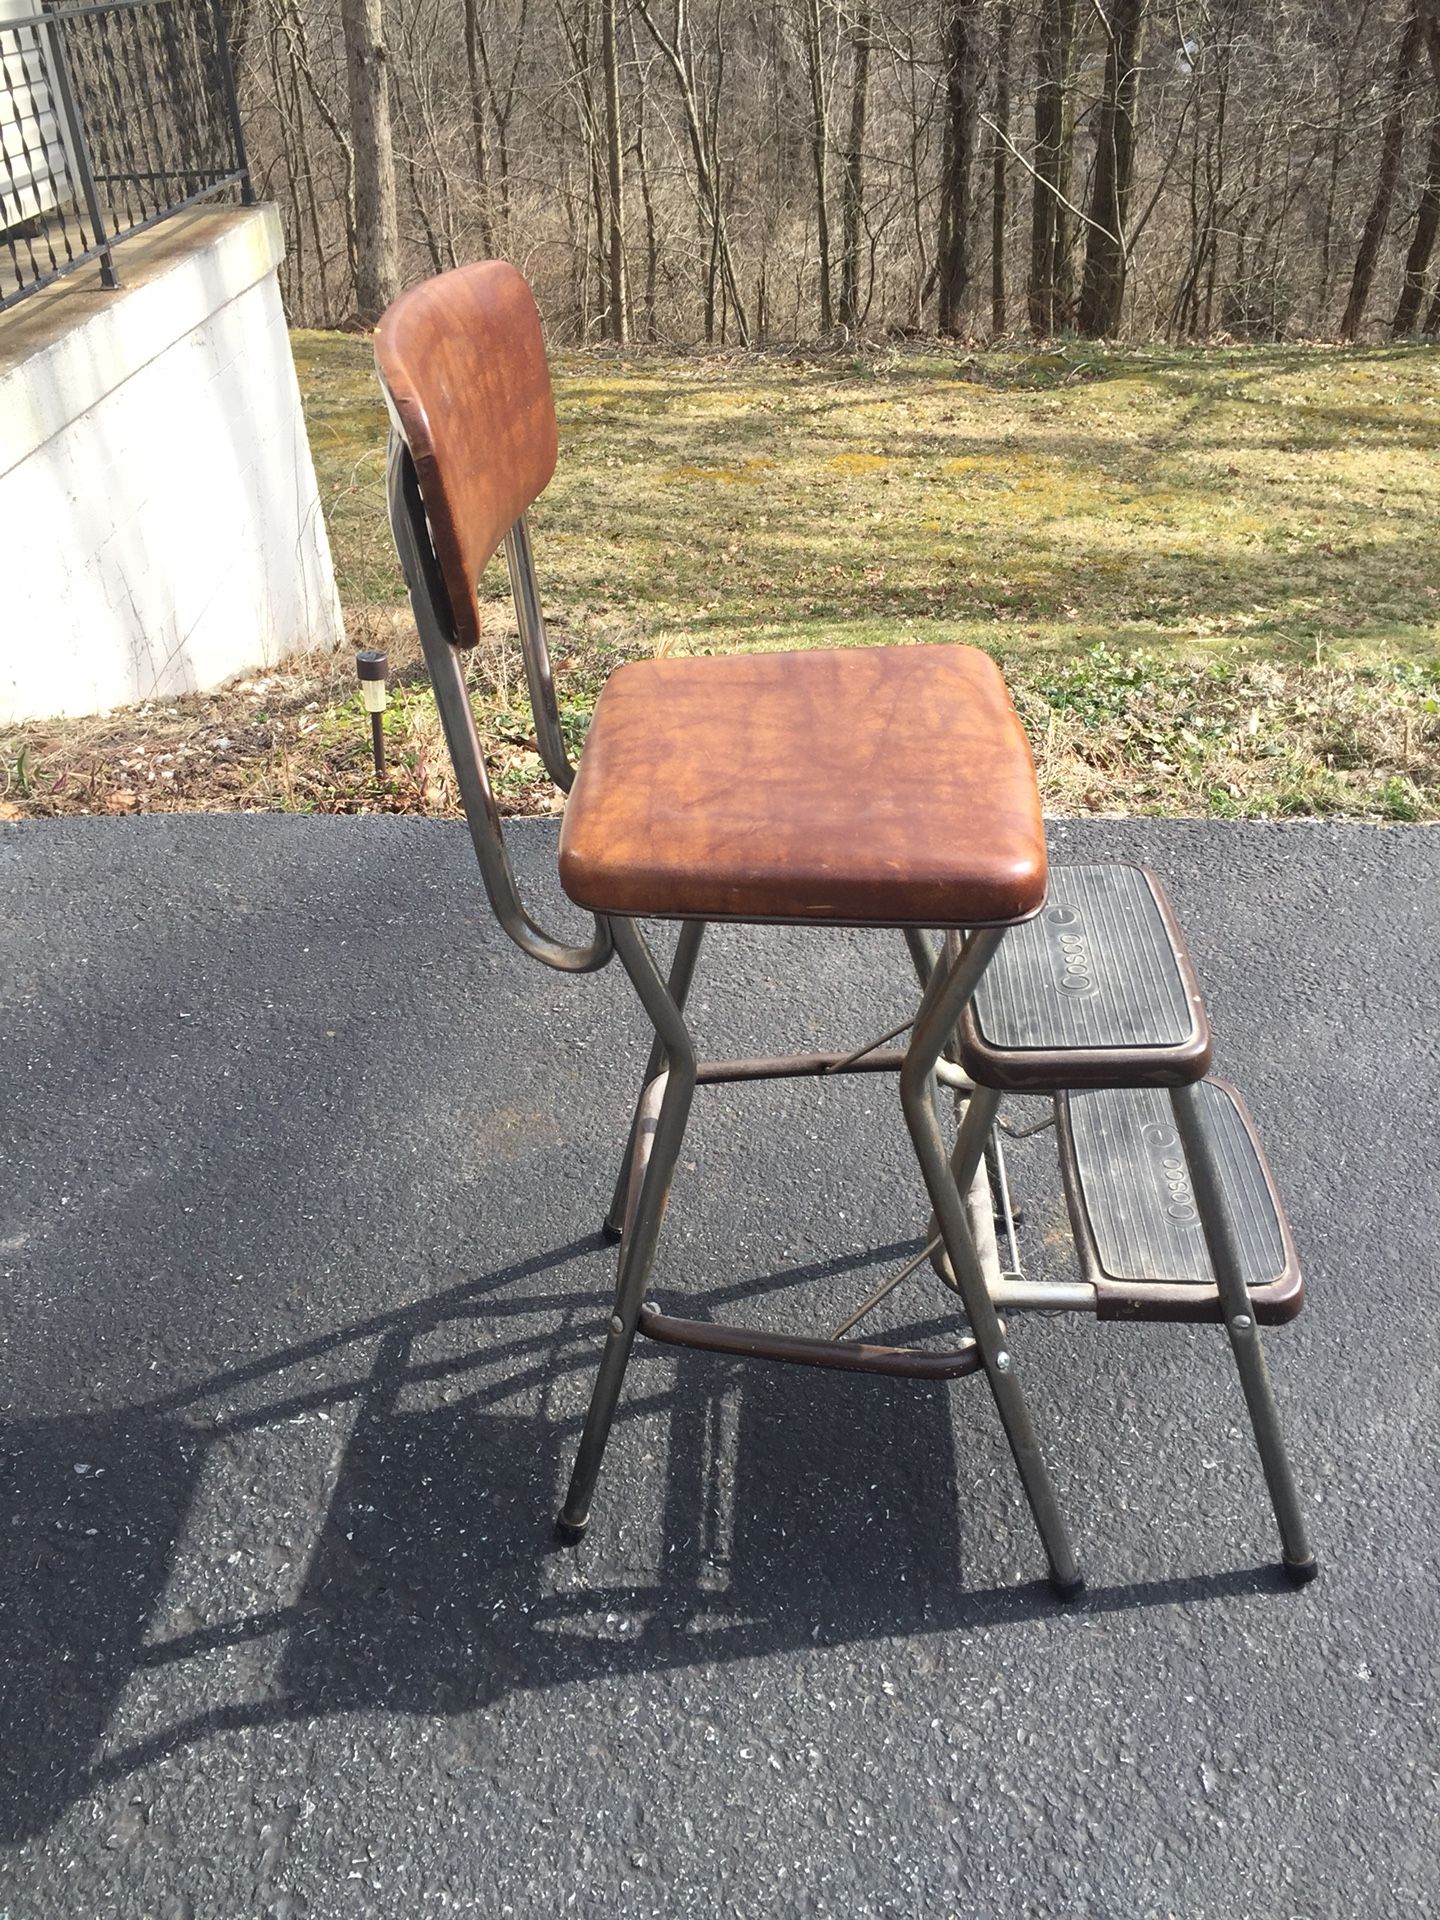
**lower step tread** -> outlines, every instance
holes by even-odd
[[[1196,1309],[1156,1317],[1219,1317],[1214,1274],[1168,1094],[1153,1088],[1066,1093],[1057,1099],[1062,1161],[1072,1220],[1086,1275],[1102,1294],[1101,1311],[1123,1312],[1122,1299],[1134,1302],[1131,1311],[1190,1304]],[[1208,1080],[1198,1090],[1201,1120],[1214,1148],[1241,1255],[1243,1275],[1261,1318],[1285,1319],[1299,1309],[1302,1285],[1288,1226],[1251,1121],[1237,1093],[1221,1081]]]

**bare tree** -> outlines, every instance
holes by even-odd
[[[601,0],[603,83],[605,107],[606,166],[608,197],[608,316],[610,337],[617,343],[627,342],[630,332],[629,301],[626,256],[623,147],[621,129],[619,70],[616,23],[616,0]]]
[[[735,272],[724,202],[715,164],[714,115],[703,113],[697,82],[697,69],[687,0],[673,0],[669,33],[659,23],[650,0],[636,0],[637,9],[672,74],[679,94],[694,170],[698,199],[708,224],[712,262],[711,287],[717,271],[735,315],[737,333],[742,347],[750,343],[750,331]],[[707,340],[714,331],[712,291]]]
[[[1134,179],[1141,46],[1145,29],[1146,0],[1109,0],[1108,8],[1098,0],[1092,0],[1106,37],[1104,81],[1087,219],[1087,241],[1078,320],[1079,332],[1093,336],[1110,336],[1119,330],[1125,292],[1129,252],[1126,231]]]
[[[354,214],[357,250],[355,284],[357,318],[373,323],[398,292],[400,283],[397,201],[390,114],[389,71],[380,0],[341,0],[340,13],[346,56],[351,134],[354,156]]]
[[[850,34],[852,62],[849,121],[842,176],[842,240],[839,321],[853,335],[861,326],[860,274],[860,247],[865,205],[865,147],[874,11],[868,0],[862,0],[855,14]]]
[[[1432,78],[1432,106],[1430,135],[1423,188],[1418,206],[1415,228],[1405,260],[1402,288],[1390,331],[1396,339],[1414,331],[1419,317],[1429,265],[1440,224],[1440,22],[1432,14],[1425,22],[1425,45]]]
[[[808,140],[815,193],[819,315],[822,334],[830,333],[834,324],[828,178],[828,101],[826,81],[826,55],[820,0],[802,0],[802,31],[809,102]]]
[[[1379,167],[1374,191],[1356,259],[1347,303],[1340,325],[1341,339],[1353,340],[1359,330],[1372,287],[1377,259],[1387,227],[1402,158],[1405,114],[1422,39],[1424,0],[1411,0],[1399,39],[1390,106],[1382,130]]]
[[[487,255],[494,252],[494,228],[491,213],[488,174],[488,140],[486,127],[484,74],[487,63],[485,46],[480,24],[480,0],[463,0],[463,25],[468,87],[468,98],[473,164],[478,203],[476,216],[481,245]]]
[[[1054,332],[1061,320],[1066,271],[1067,237],[1064,201],[1068,191],[1071,147],[1071,123],[1068,100],[1076,0],[1040,0],[1036,61],[1037,76],[1034,99],[1034,146],[1029,308],[1031,329],[1041,338]]]
[[[294,318],[328,325],[378,311],[393,286],[455,261],[501,250],[524,265],[557,336],[729,341],[874,332],[1012,326],[1023,316],[1040,336],[1075,324],[1090,332],[1262,338],[1323,331],[1343,306],[1347,334],[1440,330],[1440,83],[1428,62],[1436,0],[979,0],[379,0],[238,0],[238,65],[256,178],[281,204],[288,248],[281,281]]]
[[[991,326],[996,337],[1005,334],[1007,322],[1007,295],[1006,266],[1011,86],[1011,53],[1013,40],[1014,10],[1009,0],[1000,0],[997,11],[994,101],[994,130],[991,154]]]
[[[948,0],[943,23],[943,64],[945,91],[945,110],[940,189],[939,235],[937,251],[938,331],[943,335],[960,331],[963,307],[972,276],[972,248],[974,163],[978,128],[977,107],[979,61],[977,0]]]

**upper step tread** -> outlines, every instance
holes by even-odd
[[[962,1027],[962,1060],[978,1083],[1005,1088],[1030,1089],[1135,1084],[1180,1084],[1202,1077],[1210,1057],[1208,1023],[1183,939],[1158,880],[1140,867],[1117,864],[1051,868],[1048,903],[1035,919],[1007,932],[981,981]]]

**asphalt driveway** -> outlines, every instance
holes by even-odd
[[[1437,1525],[1436,1114],[1440,1109],[1440,835],[1428,830],[1096,821],[1053,829],[1058,858],[1140,857],[1164,873],[1195,948],[1225,1072],[1248,1095],[1287,1199],[1311,1290],[1308,1312],[1269,1346],[1324,1574],[1301,1593],[1283,1584],[1237,1385],[1218,1332],[1025,1321],[1013,1341],[1091,1587],[1079,1609],[1055,1604],[988,1395],[641,1350],[583,1547],[558,1551],[548,1528],[582,1416],[612,1269],[597,1230],[645,1037],[621,974],[566,980],[523,960],[488,921],[463,832],[417,822],[169,817],[0,827],[0,1913],[47,1916],[826,1915],[1406,1916],[1437,1911]],[[655,1297],[796,1327],[836,1319],[912,1248],[925,1211],[889,1080],[702,1091],[667,1230]],[[909,1008],[904,954],[893,938],[718,933],[693,999],[710,1050],[857,1043]],[[1063,1209],[1045,1135],[1016,1155],[1027,1264],[1046,1272],[1066,1259]],[[521,884],[556,918],[552,828],[515,832]],[[897,1298],[897,1320],[943,1307],[930,1282]]]

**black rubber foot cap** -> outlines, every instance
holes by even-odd
[[[572,1546],[578,1544],[583,1537],[588,1526],[588,1518],[577,1523],[566,1518],[563,1513],[557,1516],[555,1523],[555,1534],[563,1544]]]
[[[611,1244],[617,1244],[623,1239],[623,1229],[614,1226],[607,1220],[602,1223],[601,1232],[603,1239]]]
[[[1052,1575],[1050,1581],[1051,1588],[1057,1598],[1063,1602],[1068,1603],[1077,1599],[1085,1592],[1085,1579],[1078,1573],[1068,1582],[1064,1582]]]
[[[1285,1574],[1291,1583],[1297,1587],[1308,1584],[1317,1577],[1319,1569],[1316,1557],[1312,1555],[1303,1562],[1293,1562],[1286,1560],[1282,1562]]]

